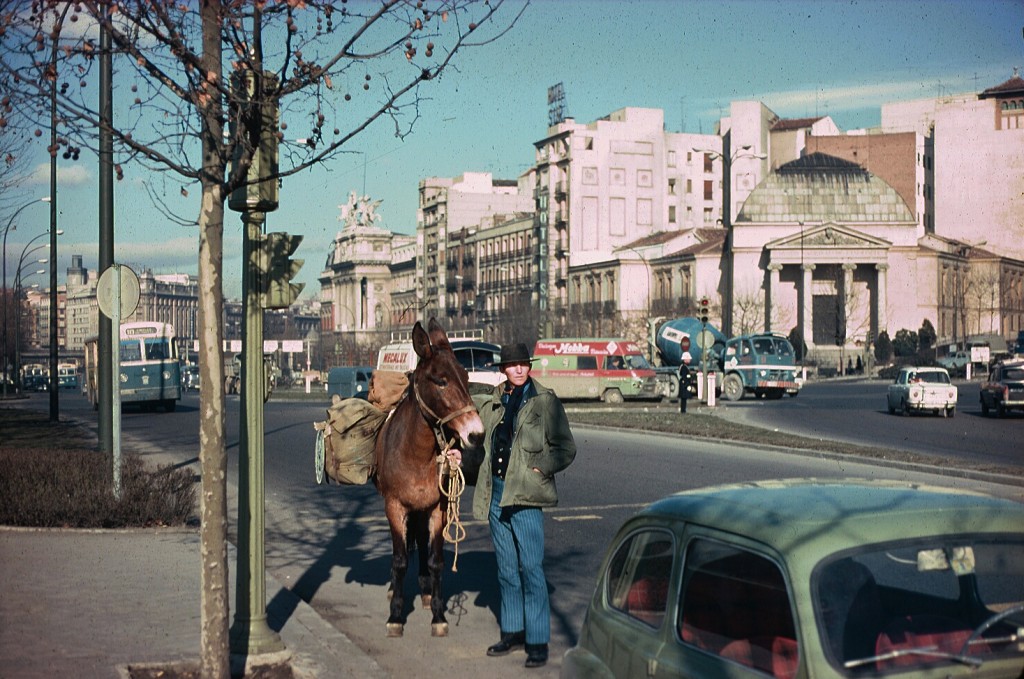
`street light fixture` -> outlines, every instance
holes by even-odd
[[[704,153],[723,160],[722,221],[723,227],[726,231],[725,247],[723,251],[725,262],[725,293],[722,305],[722,329],[727,335],[731,334],[733,267],[731,251],[732,205],[732,166],[735,161],[741,158],[747,158],[759,160],[767,159],[767,154],[753,152],[750,144],[740,146],[734,153],[728,154],[713,150],[693,148],[693,152]]]
[[[22,211],[35,204],[41,202],[50,202],[50,196],[34,199],[18,208],[10,218],[4,230],[3,237],[3,246],[2,250],[3,260],[3,316],[4,320],[3,331],[3,367],[4,376],[6,379],[8,364],[8,348],[7,335],[8,321],[7,317],[8,299],[8,292],[6,270],[6,265],[7,259],[6,250],[7,238],[10,231],[16,229],[15,220]],[[7,394],[7,379],[3,380],[3,392],[5,398]]]

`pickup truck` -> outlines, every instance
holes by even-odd
[[[908,415],[913,411],[928,411],[947,417],[954,417],[958,394],[958,388],[951,383],[947,369],[935,367],[903,367],[894,382],[887,387],[887,407],[890,414],[900,412],[904,415]]]

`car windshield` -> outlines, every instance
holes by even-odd
[[[1020,368],[1013,368],[1004,370],[1003,379],[1009,381],[1024,381],[1024,369]]]
[[[871,674],[893,668],[905,671],[937,664],[957,663],[977,666],[992,658],[1009,655],[1021,656],[1024,652],[1012,639],[1024,622],[1024,540],[961,536],[921,542],[877,546],[818,565],[812,578],[818,622],[831,663],[849,672]]]

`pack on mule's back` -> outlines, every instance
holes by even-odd
[[[324,432],[324,465],[327,476],[338,483],[360,485],[366,483],[374,470],[374,449],[377,436],[389,414],[363,399],[355,398],[344,399],[336,398],[327,410],[328,421],[313,424],[315,428]]]

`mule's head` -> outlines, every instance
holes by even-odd
[[[414,349],[420,360],[411,378],[418,398],[428,411],[427,416],[444,422],[445,428],[456,433],[465,447],[476,447],[481,444],[484,434],[482,422],[474,406],[468,390],[468,373],[457,361],[445,332],[435,318],[431,318],[426,331],[418,321],[414,327],[412,337]]]

